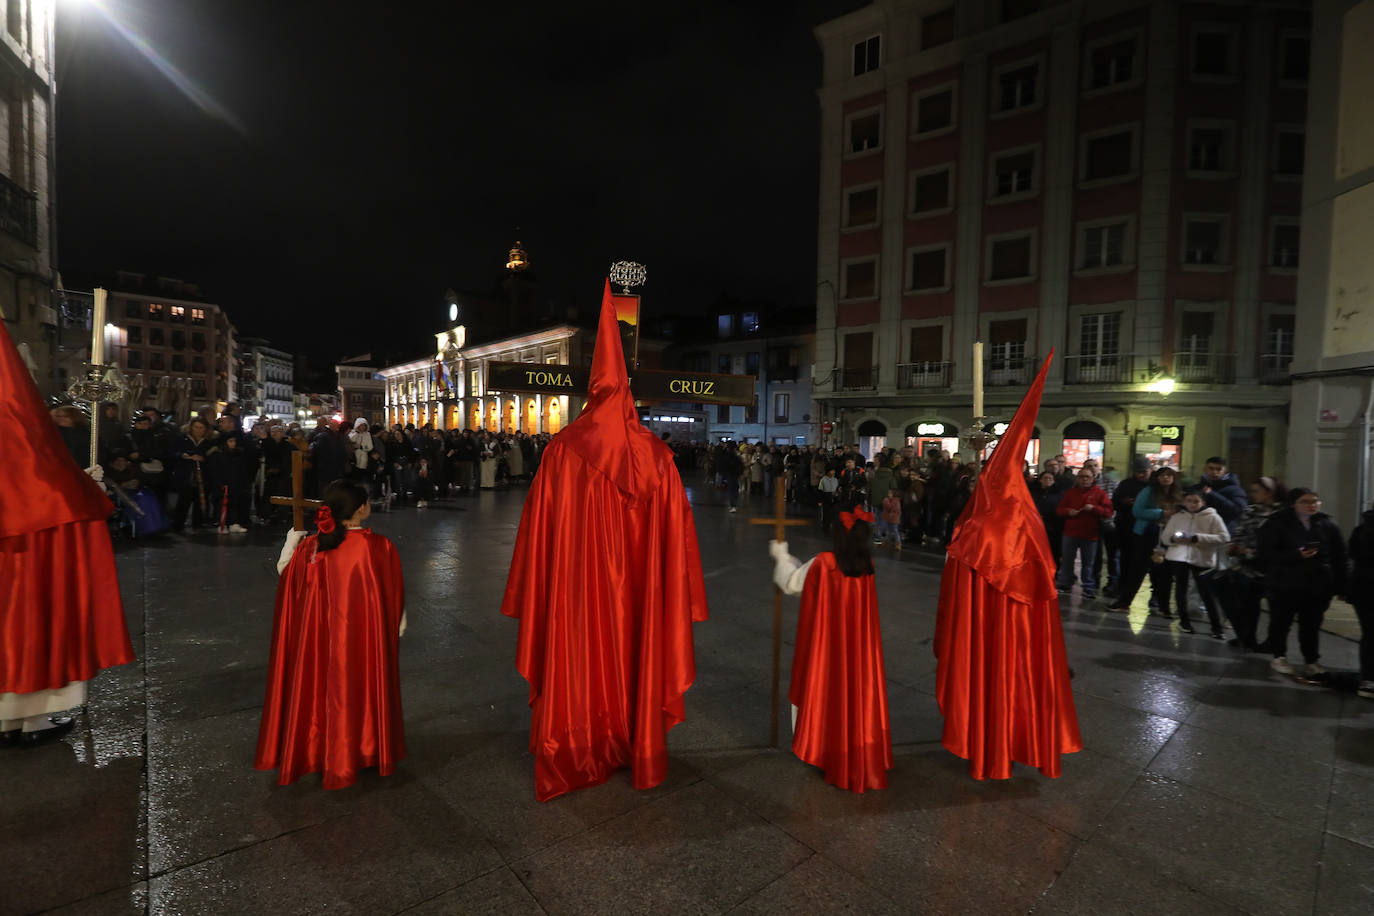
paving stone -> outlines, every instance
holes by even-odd
[[[1321,916],[1360,916],[1374,911],[1374,855],[1374,851],[1369,846],[1351,842],[1336,836],[1328,835],[1322,852],[1321,867],[1315,912]]]
[[[822,855],[814,855],[728,912],[734,916],[788,916],[799,913],[814,914],[854,914],[860,916],[899,916],[913,911],[911,901],[901,903],[889,899],[868,884],[848,873]]]
[[[403,911],[408,916],[542,916],[545,912],[535,901],[529,892],[509,868],[503,867],[474,879],[450,891],[417,906]]]

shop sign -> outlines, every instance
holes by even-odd
[[[922,423],[917,426],[917,434],[920,436],[938,436],[943,437],[946,433],[946,424],[942,423]]]
[[[1181,426],[1150,426],[1147,430],[1149,433],[1157,436],[1164,441],[1174,441],[1180,439],[1182,434]]]

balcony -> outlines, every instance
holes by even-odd
[[[950,387],[953,368],[953,362],[943,361],[941,362],[923,362],[898,364],[897,388],[902,389],[933,389]]]
[[[841,370],[841,384],[843,390],[865,390],[877,388],[878,367],[850,368],[846,367]]]
[[[1277,354],[1260,354],[1257,370],[1257,376],[1262,384],[1287,384],[1291,382],[1291,365],[1293,358],[1292,353],[1281,353]]]
[[[1178,383],[1199,384],[1234,384],[1236,375],[1235,370],[1236,359],[1234,354],[1221,354],[1190,352],[1175,353],[1174,362],[1174,378]]]
[[[1133,375],[1134,356],[1127,354],[1089,354],[1064,357],[1065,375],[1065,385],[1126,385],[1134,382]]]
[[[1022,357],[1020,358],[995,358],[987,360],[984,365],[984,385],[989,386],[1024,386],[1029,384],[1038,368],[1038,360],[1034,358]]]
[[[6,176],[0,175],[0,229],[33,247],[37,247],[37,196],[15,183]]]
[[[770,383],[797,382],[800,376],[800,368],[796,366],[789,366],[787,367],[771,367],[766,370],[766,380]]]

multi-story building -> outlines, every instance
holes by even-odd
[[[359,418],[364,418],[372,427],[384,421],[384,384],[375,366],[368,365],[371,361],[371,353],[359,357],[341,362],[335,368],[337,383],[339,410],[346,423],[351,424]]]
[[[1226,454],[1243,478],[1283,472],[1293,349],[1309,52],[1308,2],[1214,3],[1179,0],[880,0],[815,29],[823,51],[816,398],[844,441],[950,444],[972,421],[972,349],[982,340],[989,420],[1008,419],[1043,358],[1055,352],[1031,457],[1065,451],[1076,461],[1100,453],[1120,468],[1135,453],[1196,471],[1210,454]]]
[[[781,445],[818,443],[819,422],[811,403],[815,335],[809,327],[809,315],[797,316],[783,312],[731,311],[714,314],[709,335],[676,343],[667,359],[673,367],[692,372],[751,375],[757,378],[753,405],[667,404],[649,411],[641,410],[651,428],[680,440],[758,442]]]
[[[243,416],[260,416],[289,421],[294,415],[294,358],[290,353],[271,347],[268,341],[260,338],[240,338],[240,369],[239,402]]]
[[[153,278],[121,271],[116,288],[108,291],[106,361],[119,366],[135,387],[139,404],[159,405],[183,419],[207,404],[219,411],[238,398],[237,331],[220,306],[202,300],[195,285],[169,278]]]
[[[310,422],[316,423],[337,416],[342,421],[338,392],[326,393],[297,391],[293,394],[294,414],[297,422],[304,425]]]
[[[386,422],[450,429],[483,429],[509,432],[556,433],[574,418],[581,408],[583,397],[502,391],[487,387],[487,365],[494,361],[585,366],[590,364],[594,334],[572,324],[559,324],[547,328],[469,345],[462,325],[436,332],[434,354],[406,363],[386,367],[378,373],[385,388]]]
[[[51,41],[55,0],[10,0],[0,36],[0,160],[0,315],[45,395],[65,390],[67,379],[58,373],[57,350],[58,314],[52,294],[52,145],[53,57]]]

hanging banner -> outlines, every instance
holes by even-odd
[[[682,372],[659,370],[638,370],[630,374],[631,390],[637,400],[686,402],[741,405],[753,405],[756,381],[755,376]],[[586,394],[590,368],[550,364],[524,363],[494,361],[487,364],[486,392],[528,391],[549,394]]]

